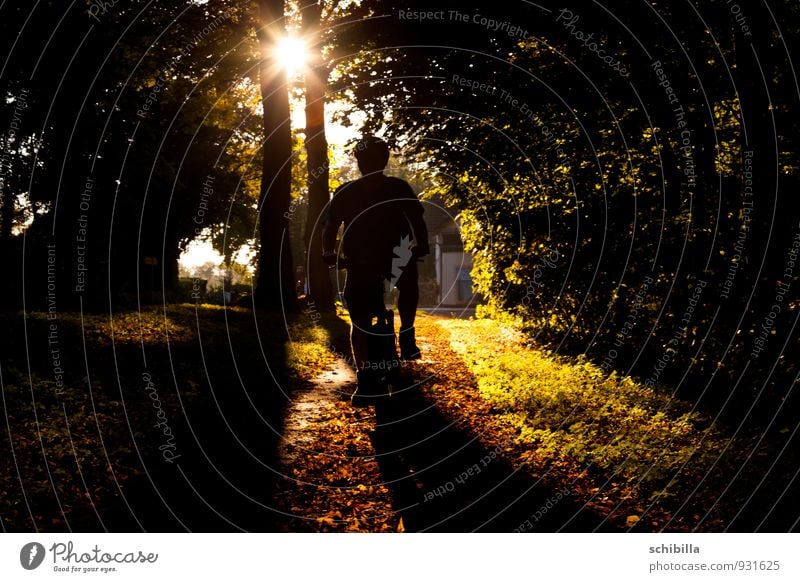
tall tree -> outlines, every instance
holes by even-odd
[[[322,58],[320,27],[322,6],[319,1],[314,0],[306,3],[302,10],[303,32],[308,44],[308,61],[305,73],[305,112],[306,120],[305,143],[307,158],[308,213],[305,230],[306,260],[310,298],[318,309],[329,310],[334,307],[331,283],[327,268],[320,259],[322,253],[321,224],[321,216],[330,199],[329,186],[329,170],[328,147],[325,130],[325,97],[328,72],[328,68]]]
[[[30,12],[4,5],[0,13],[0,29],[6,62],[1,81],[0,128],[14,131],[0,138],[5,165],[2,173],[6,229],[12,238],[1,243],[8,271],[20,272],[7,287],[10,295],[21,299],[22,245],[24,239],[26,305],[33,308],[46,302],[38,279],[48,273],[36,268],[52,243],[60,250],[53,258],[59,274],[58,309],[78,308],[79,301],[85,310],[106,311],[109,303],[172,300],[177,282],[177,264],[181,248],[196,236],[210,234],[229,257],[252,238],[255,218],[252,208],[258,198],[260,168],[251,171],[249,161],[261,145],[261,120],[250,113],[258,104],[257,68],[260,50],[252,31],[258,23],[251,7],[233,7],[225,0],[210,0],[202,4],[155,6],[143,13],[134,6],[121,4],[95,18],[87,17],[86,3],[76,3],[68,10],[38,10]],[[38,38],[36,30],[53,30],[52,42]],[[65,91],[67,87],[81,87],[82,91]]]
[[[289,223],[291,200],[291,165],[292,145],[289,100],[286,73],[277,56],[276,45],[285,35],[285,9],[283,0],[259,0],[259,20],[258,37],[261,49],[260,80],[263,108],[263,129],[264,135],[259,224],[260,248],[255,297],[256,305],[263,308],[293,310],[296,306],[296,296],[294,288],[292,259],[290,250]]]

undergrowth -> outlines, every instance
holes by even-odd
[[[598,366],[581,358],[568,361],[530,346],[523,335],[508,325],[491,320],[441,320],[439,324],[450,332],[452,345],[476,377],[481,396],[492,404],[496,412],[518,429],[520,440],[531,447],[532,454],[545,461],[570,461],[600,469],[630,483],[652,484],[653,495],[665,495],[669,492],[655,484],[664,485],[679,473],[685,475],[703,475],[725,447],[725,441],[708,418],[692,410],[690,405],[648,388],[630,378],[604,373]]]

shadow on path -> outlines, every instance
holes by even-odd
[[[383,477],[392,490],[396,510],[402,514],[405,531],[466,532],[562,531],[581,532],[595,531],[602,522],[602,517],[570,499],[569,487],[558,489],[521,471],[515,471],[503,458],[503,445],[490,450],[481,445],[475,437],[446,418],[421,393],[410,374],[406,374],[404,385],[410,387],[396,392],[383,403],[376,406],[377,427],[372,439]],[[617,531],[613,526],[605,524],[597,531]]]
[[[431,378],[437,365],[418,363],[401,371],[401,387],[389,398],[375,406],[376,430],[370,435],[383,481],[391,490],[394,510],[401,515],[405,531],[460,532],[569,531],[573,532],[602,531],[618,531],[607,523],[599,527],[604,517],[571,500],[569,488],[559,488],[513,468],[503,457],[502,445],[489,451],[468,431],[444,417],[434,404],[421,393],[419,378]],[[349,353],[347,322],[337,318],[325,322],[336,350],[345,354]]]

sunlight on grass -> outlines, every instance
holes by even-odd
[[[689,405],[669,398],[630,379],[604,374],[598,366],[584,360],[574,362],[558,361],[550,355],[526,345],[523,336],[508,326],[489,320],[440,320],[439,324],[451,334],[451,343],[477,379],[480,394],[492,404],[495,410],[516,427],[523,442],[532,445],[531,455],[541,461],[571,461],[613,472],[628,482],[647,482],[667,479],[683,465],[683,475],[704,473],[723,448],[722,437],[709,427],[709,420],[691,411]]]
[[[192,340],[194,335],[188,321],[179,321],[176,309],[171,307],[171,313],[165,317],[164,312],[158,308],[147,308],[139,312],[133,311],[113,313],[113,319],[107,314],[84,314],[82,318],[78,313],[60,313],[58,318],[60,325],[75,329],[79,332],[82,319],[86,340],[103,344],[107,343],[122,344],[133,344],[156,345],[165,343],[168,337],[170,342],[178,342]],[[28,315],[29,321],[42,323],[47,320],[47,314],[43,312],[33,312]]]
[[[289,325],[290,335],[290,341],[287,346],[287,366],[298,377],[302,379],[310,379],[316,376],[328,364],[336,360],[329,347],[330,343],[329,333],[322,326],[310,324],[306,319]]]

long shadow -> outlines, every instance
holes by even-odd
[[[376,429],[371,438],[383,481],[391,489],[394,509],[402,516],[404,529],[410,532],[503,532],[526,531],[549,532],[619,531],[613,524],[602,524],[603,516],[589,510],[570,498],[569,486],[560,489],[552,484],[515,470],[502,457],[502,451],[488,450],[471,434],[443,416],[421,392],[418,379],[431,377],[433,371],[430,366],[418,365],[414,374],[404,368],[391,397],[380,399],[375,407]],[[340,353],[349,354],[348,323],[338,318],[322,318],[322,323],[329,331],[333,347]]]
[[[490,450],[479,444],[475,436],[447,419],[422,394],[412,375],[406,373],[401,388],[376,407],[377,427],[373,440],[382,475],[392,491],[396,510],[401,513],[406,531],[447,532],[556,532],[619,531],[613,524],[602,524],[603,516],[591,511],[570,498],[569,485],[559,488],[515,469],[502,459],[503,446]],[[417,378],[429,376],[422,367],[422,374],[414,374]]]
[[[206,378],[195,397],[183,399],[183,410],[168,410],[169,421],[174,429],[177,458],[170,462],[154,447],[142,452],[149,476],[139,476],[125,485],[125,497],[131,510],[121,500],[106,522],[112,531],[177,531],[212,532],[245,531],[271,532],[277,530],[273,496],[278,467],[277,450],[282,431],[283,411],[290,395],[291,386],[286,380],[286,339],[271,319],[250,315],[252,329],[238,323],[239,337],[225,338],[224,334],[203,339],[202,350],[198,344],[173,347],[172,364],[183,361],[202,368],[202,372],[185,370],[186,376]],[[176,382],[183,389],[180,366],[175,365],[174,380],[163,374],[153,375],[161,390],[167,391]],[[263,356],[256,340],[257,332],[261,335]],[[150,358],[164,358],[166,353],[150,354]]]

